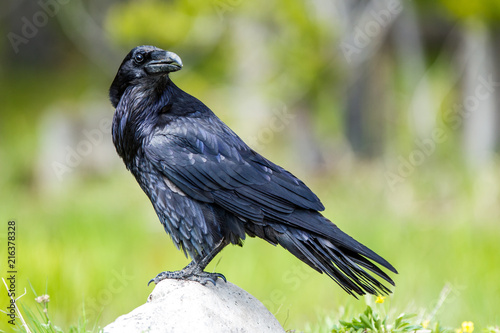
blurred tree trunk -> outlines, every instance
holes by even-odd
[[[230,90],[232,95],[231,100],[232,107],[239,115],[239,127],[241,130],[241,135],[246,138],[251,137],[256,138],[249,142],[253,148],[260,149],[264,146],[270,143],[274,134],[264,138],[260,132],[265,126],[267,120],[272,117],[269,106],[260,88],[266,75],[267,69],[262,59],[269,59],[268,49],[266,45],[268,33],[265,28],[255,21],[241,19],[232,21],[232,26],[231,35],[234,48],[233,76],[232,78],[233,86]],[[253,64],[260,64],[258,67]]]
[[[494,152],[498,130],[497,121],[497,103],[496,98],[499,89],[498,78],[495,74],[497,61],[494,55],[493,39],[489,29],[485,25],[479,24],[465,30],[464,39],[464,53],[468,55],[468,63],[466,67],[463,85],[462,108],[458,111],[463,115],[464,127],[464,153],[468,165],[474,168],[484,167],[491,160]]]
[[[384,149],[384,116],[386,107],[385,100],[380,96],[387,96],[387,73],[387,69],[384,65],[385,57],[390,51],[387,47],[387,35],[403,7],[403,3],[384,1],[371,1],[366,3],[352,2],[347,11],[349,19],[346,28],[345,37],[341,43],[348,66],[348,86],[345,110],[345,126],[346,136],[354,153],[360,157],[372,158],[381,154]],[[394,9],[394,3],[401,5],[398,9]],[[345,52],[349,48],[355,52]]]
[[[432,130],[435,126],[436,112],[439,107],[440,101],[436,101],[431,91],[430,82],[431,80],[427,74],[427,67],[422,38],[422,30],[418,22],[417,14],[413,5],[408,3],[401,15],[395,23],[395,27],[393,31],[394,43],[398,60],[398,64],[401,69],[403,81],[403,91],[411,93],[407,96],[407,117],[412,137],[421,138],[429,137]],[[445,37],[439,40],[442,42]]]
[[[21,64],[28,65],[32,67],[47,65],[59,65],[62,57],[64,48],[67,47],[67,41],[62,38],[60,30],[55,19],[44,11],[42,7],[35,1],[3,1],[0,7],[0,18],[5,34],[2,40],[4,44],[0,49],[8,62],[15,64]]]
[[[119,0],[103,1],[89,0],[91,1],[76,0],[67,3],[64,7],[61,7],[61,12],[57,15],[61,28],[67,39],[71,41],[76,49],[83,55],[87,57],[91,63],[100,68],[104,74],[111,78],[115,77],[116,65],[129,50],[128,49],[116,50],[113,41],[110,40],[108,35],[103,26],[106,14],[111,6]]]
[[[495,93],[496,113],[496,120],[495,125],[497,130],[495,131],[496,135],[495,142],[495,151],[498,153],[500,150],[500,93]],[[491,31],[492,44],[493,50],[493,56],[497,58],[500,53],[500,27],[494,27]],[[500,66],[496,63],[493,73],[497,80],[495,81],[500,81]]]
[[[310,172],[320,172],[324,165],[324,158],[316,136],[313,124],[313,108],[307,101],[310,99],[304,99],[304,101],[300,102],[295,106],[293,111],[295,118],[293,124],[293,134],[291,137],[291,141],[296,149],[297,153],[295,156],[297,156],[296,161],[301,164],[301,167]]]

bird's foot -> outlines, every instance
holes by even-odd
[[[148,285],[153,282],[156,284],[165,279],[174,279],[194,281],[198,282],[204,285],[206,285],[209,281],[215,285],[218,278],[220,278],[225,282],[227,282],[225,276],[219,273],[212,273],[206,272],[202,270],[197,266],[191,263],[183,269],[179,271],[167,271],[159,273],[157,276],[149,281]]]

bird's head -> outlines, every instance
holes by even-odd
[[[124,59],[118,70],[109,92],[111,102],[115,108],[118,104],[123,94],[128,86],[139,83],[142,80],[146,80],[166,76],[171,72],[179,71],[182,67],[182,62],[179,56],[175,53],[163,50],[153,46],[138,46],[131,50]]]

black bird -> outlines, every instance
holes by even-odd
[[[176,54],[151,46],[139,46],[130,51],[123,61],[110,88],[110,99],[115,111],[112,128],[113,141],[118,153],[152,203],[161,223],[176,245],[192,258],[192,262],[180,271],[162,272],[149,282],[156,282],[169,278],[193,280],[204,284],[225,278],[222,274],[204,272],[205,267],[228,244],[242,245],[245,235],[260,237],[273,245],[279,244],[318,272],[326,274],[351,295],[390,293],[389,289],[372,276],[370,271],[394,286],[392,279],[378,267],[377,263],[395,273],[395,268],[384,259],[343,232],[334,224],[320,214],[325,208],[318,198],[305,184],[283,168],[266,159],[250,148],[202,102],[177,87],[169,77],[169,73],[182,69],[181,59]]]

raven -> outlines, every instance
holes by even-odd
[[[193,259],[183,270],[162,272],[150,281],[157,283],[166,278],[194,280],[204,284],[210,282],[215,284],[218,278],[227,281],[222,274],[205,272],[205,267],[228,244],[242,245],[245,235],[262,238],[273,245],[279,244],[318,272],[326,274],[348,293],[354,295],[391,293],[389,289],[372,276],[370,271],[394,286],[392,279],[374,263],[378,264],[397,274],[396,269],[384,259],[343,232],[319,212],[325,208],[318,198],[304,183],[289,172],[255,152],[199,100],[180,89],[169,79],[169,73],[182,69],[182,61],[177,54],[151,46],[138,46],[131,50],[121,64],[108,92],[115,110],[112,126],[112,136],[117,152],[150,200],[164,228],[178,248]]]

